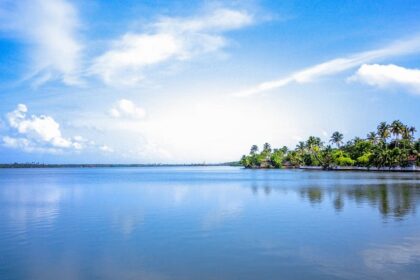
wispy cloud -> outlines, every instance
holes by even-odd
[[[76,9],[67,0],[24,0],[22,1],[9,2],[5,1],[3,5],[0,2],[0,9],[3,10],[3,15],[0,21],[0,27],[2,31],[16,37],[26,43],[32,63],[28,79],[32,80],[35,86],[41,85],[51,80],[60,80],[64,83],[69,85],[80,84],[79,72],[81,65],[81,51],[83,47],[81,42],[78,38],[78,31],[80,24]]]
[[[59,80],[68,85],[80,85],[91,76],[98,76],[106,85],[134,85],[144,80],[145,68],[171,61],[185,61],[202,54],[214,52],[226,46],[228,41],[224,35],[225,32],[248,26],[254,22],[254,16],[246,11],[220,7],[211,9],[206,13],[188,17],[161,17],[156,21],[146,25],[143,32],[128,31],[119,38],[112,41],[111,47],[101,55],[90,59],[90,63],[84,63],[82,59],[84,46],[80,36],[81,22],[76,7],[67,0],[23,0],[21,1],[8,1],[0,2],[0,30],[26,43],[29,56],[32,62],[25,79],[30,80],[33,86],[37,87],[50,81]]]
[[[383,48],[357,53],[345,57],[333,59],[301,70],[279,79],[270,81],[264,82],[253,87],[234,93],[235,96],[248,96],[283,87],[293,83],[297,83],[301,84],[311,82],[323,77],[334,75],[359,66],[370,61],[411,54],[420,52],[420,37],[416,37],[406,40],[402,40],[396,43],[391,44]]]
[[[395,65],[391,64],[387,65],[373,64],[363,64],[357,71],[353,76],[349,78],[349,81],[355,81],[367,84],[368,85],[380,88],[402,88],[408,91],[416,94],[420,94],[420,69],[410,69]]]
[[[143,80],[145,68],[160,64],[173,60],[179,61],[192,59],[198,55],[207,53],[214,52],[226,46],[227,41],[223,33],[231,30],[238,29],[253,23],[253,16],[247,12],[229,9],[220,8],[207,14],[189,18],[169,17],[162,18],[149,26],[148,31],[143,33],[129,32],[125,34],[119,39],[115,41],[112,48],[95,59],[89,71],[91,75],[99,76],[106,84],[133,85],[138,83]]]

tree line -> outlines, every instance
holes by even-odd
[[[292,151],[284,145],[282,148],[272,149],[269,143],[264,144],[260,152],[258,145],[252,145],[249,155],[243,155],[240,161],[241,165],[247,168],[281,168],[285,166],[295,167],[302,166],[319,166],[327,169],[339,166],[376,167],[376,168],[393,167],[406,167],[414,164],[420,166],[420,138],[415,139],[416,128],[413,126],[408,126],[404,124],[399,120],[395,120],[390,124],[382,122],[378,125],[376,131],[369,132],[365,138],[356,137],[344,143],[344,139],[343,134],[337,131],[332,134],[329,143],[324,143],[319,137],[311,136],[305,141],[300,141]]]

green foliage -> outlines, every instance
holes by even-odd
[[[334,162],[337,166],[352,166],[355,164],[355,160],[354,160],[348,156],[348,154],[340,150],[336,150],[333,154]]]
[[[290,151],[286,156],[285,160],[291,164],[293,166],[300,166],[303,162],[302,158],[299,152],[295,151]]]
[[[240,161],[240,164],[246,168],[250,168],[252,165],[251,156],[249,156],[243,155]]]
[[[334,165],[334,150],[329,146],[326,147],[326,148],[319,153],[318,159],[320,160],[322,167],[326,169]]]
[[[270,158],[272,166],[276,168],[281,168],[284,161],[284,154],[282,150],[276,150],[271,156],[271,158]]]
[[[357,158],[356,163],[359,166],[366,167],[370,167],[372,160],[372,152],[367,152]]]
[[[368,133],[366,139],[356,137],[343,145],[343,134],[337,131],[333,133],[329,141],[337,147],[334,149],[329,146],[325,146],[319,137],[311,136],[304,142],[299,142],[294,150],[290,150],[285,146],[279,149],[273,149],[269,143],[265,143],[260,153],[257,145],[252,145],[249,155],[245,155],[240,159],[240,164],[247,168],[281,168],[286,165],[296,167],[301,165],[312,166],[320,166],[326,169],[336,166],[385,167],[389,168],[399,166],[404,167],[413,164],[420,165],[420,139],[415,140],[415,136],[416,128],[407,126],[397,120],[389,125],[385,122],[380,123],[377,127],[377,131]],[[391,137],[391,141],[387,140]]]

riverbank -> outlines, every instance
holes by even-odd
[[[244,167],[247,169],[300,169],[304,170],[323,171],[360,171],[371,172],[369,171],[378,172],[420,172],[420,166],[402,167],[391,167],[393,168],[385,167],[380,168],[374,167],[369,167],[371,168],[366,167],[348,166],[338,166],[325,168],[320,166],[284,166],[280,168],[266,167]]]
[[[381,167],[383,168],[371,167],[370,168],[366,167],[344,166],[338,166],[326,168],[326,169],[320,166],[299,166],[298,169],[311,170],[318,170],[339,171],[360,171],[391,172],[420,172],[420,166],[402,167]]]

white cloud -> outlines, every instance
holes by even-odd
[[[95,59],[90,69],[90,73],[98,76],[107,84],[127,85],[133,85],[139,83],[144,77],[144,69],[153,65],[159,64],[173,60],[185,60],[190,59],[200,54],[217,51],[226,45],[226,39],[221,34],[227,31],[237,29],[249,25],[253,22],[252,16],[246,12],[227,9],[218,9],[208,14],[199,17],[189,18],[163,18],[149,26],[150,31],[143,33],[127,33],[114,43],[112,48],[100,56]]]
[[[132,101],[125,99],[121,99],[116,103],[114,107],[110,109],[109,113],[112,117],[117,118],[125,118],[140,119],[145,117],[146,115],[146,111],[142,108],[136,106]]]
[[[9,33],[13,36],[17,36],[28,44],[30,56],[33,61],[30,78],[34,79],[34,85],[37,86],[54,79],[58,79],[69,85],[79,84],[80,53],[82,49],[82,45],[80,41],[77,37],[77,32],[80,24],[76,10],[67,0],[24,0],[12,2],[9,8],[0,21],[0,28]]]
[[[103,145],[99,147],[100,150],[104,152],[108,152],[111,153],[115,151],[110,147],[106,145]]]
[[[420,38],[416,38],[408,40],[404,40],[387,46],[383,48],[354,54],[347,57],[334,59],[303,69],[283,78],[262,83],[250,88],[249,88],[233,94],[236,96],[248,96],[261,93],[270,90],[283,87],[293,83],[307,83],[326,76],[334,75],[359,66],[365,63],[373,60],[405,55],[419,52],[420,44]]]
[[[387,65],[373,64],[363,64],[357,71],[353,76],[349,78],[349,81],[355,81],[368,84],[368,85],[380,88],[404,88],[411,92],[415,93],[420,94],[420,69],[410,69],[391,64]]]
[[[8,147],[19,148],[29,152],[35,151],[48,152],[58,152],[64,150],[81,150],[90,142],[78,135],[72,138],[67,138],[63,137],[60,128],[60,126],[52,117],[44,115],[36,116],[37,115],[27,116],[28,108],[23,104],[19,104],[15,110],[7,114],[7,120],[10,127],[16,135],[15,137],[7,136],[3,137],[3,144]]]

